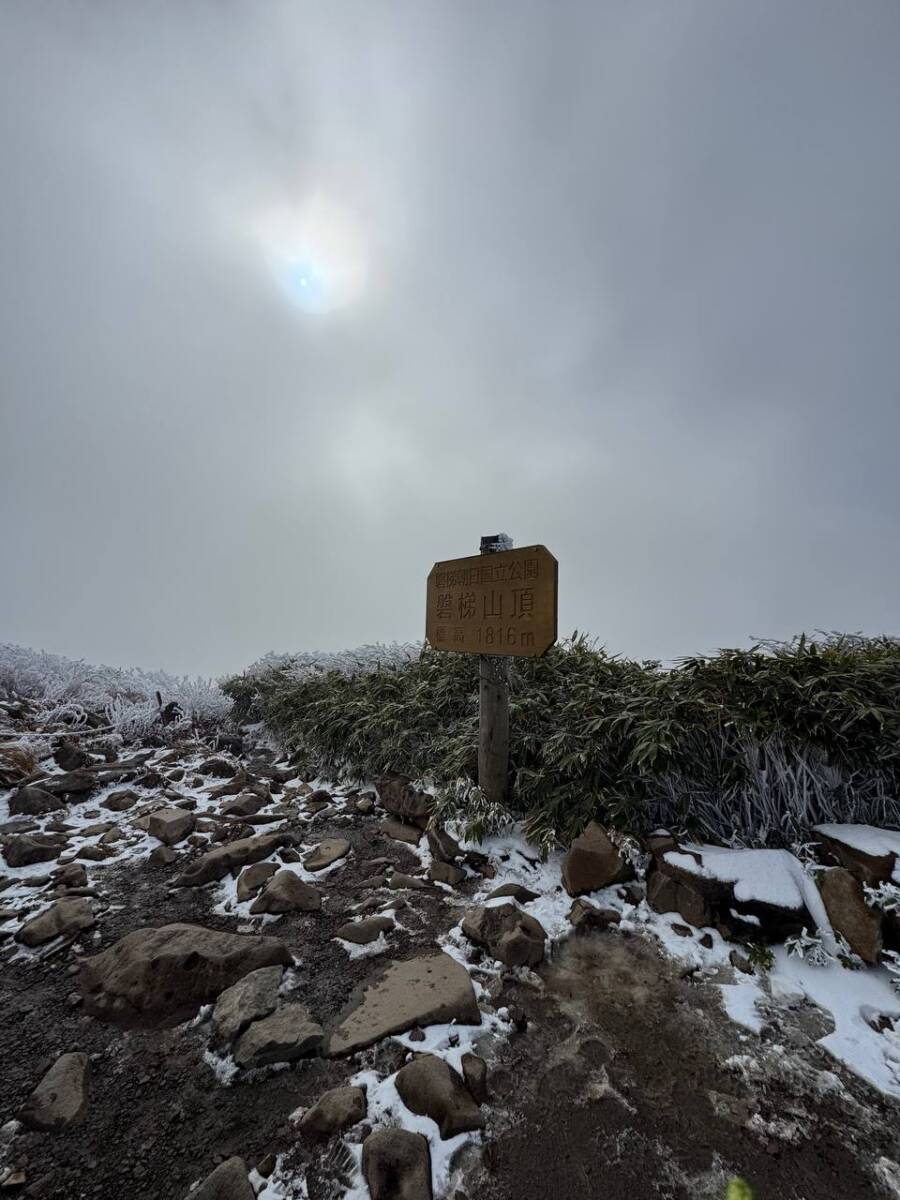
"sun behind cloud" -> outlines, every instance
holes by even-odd
[[[299,204],[278,204],[267,209],[254,221],[253,231],[272,279],[292,305],[309,313],[326,313],[350,306],[363,294],[368,274],[364,243],[359,226],[348,211],[318,194]]]

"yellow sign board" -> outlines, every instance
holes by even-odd
[[[557,604],[558,562],[545,547],[538,545],[435,563],[427,579],[426,638],[433,649],[501,656],[542,656],[557,641]]]

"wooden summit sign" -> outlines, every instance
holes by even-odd
[[[434,649],[494,656],[542,656],[557,640],[557,592],[558,562],[545,546],[537,545],[435,563],[427,579],[426,638]]]

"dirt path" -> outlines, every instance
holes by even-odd
[[[774,1010],[762,1041],[749,1033],[742,1048],[736,1028],[721,1011],[715,987],[682,978],[678,966],[661,957],[650,940],[607,933],[569,940],[541,974],[545,987],[508,986],[503,998],[521,1006],[529,1025],[498,1053],[491,1070],[493,1115],[491,1135],[480,1165],[472,1166],[467,1195],[482,1200],[532,1200],[553,1195],[573,1200],[695,1200],[724,1197],[727,1179],[737,1174],[753,1182],[760,1200],[853,1200],[892,1194],[878,1180],[878,1159],[899,1157],[898,1107],[839,1066],[812,1040],[825,1032],[819,1011],[808,1007]]]

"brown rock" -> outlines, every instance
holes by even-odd
[[[477,945],[484,947],[495,958],[509,966],[537,966],[543,959],[546,933],[542,925],[533,917],[517,908],[515,904],[510,903],[489,907],[479,907],[469,910],[464,917],[461,928],[464,935]]]
[[[470,1052],[462,1055],[461,1062],[464,1080],[475,1102],[480,1105],[485,1103],[488,1097],[487,1078],[487,1065],[484,1059]]]
[[[88,880],[86,869],[83,864],[74,862],[65,866],[59,867],[53,871],[53,879],[55,886],[72,888],[83,887],[87,886]]]
[[[394,922],[391,918],[384,916],[374,916],[360,921],[348,922],[339,928],[335,936],[340,939],[356,944],[369,944],[376,940],[380,934],[394,928]]]
[[[461,1024],[480,1025],[481,1017],[470,978],[464,967],[444,952],[438,952],[392,964],[378,970],[354,996],[339,1018],[329,1041],[328,1053],[332,1058],[346,1055],[371,1045],[387,1036],[419,1026],[456,1021]]]
[[[190,864],[178,880],[179,886],[193,887],[220,880],[236,868],[260,861],[268,856],[281,845],[289,843],[290,835],[282,833],[255,835],[218,846]]]
[[[81,860],[98,862],[114,856],[116,852],[111,847],[94,844],[84,844],[77,851],[76,857]]]
[[[875,887],[880,883],[891,881],[896,864],[896,855],[889,853],[882,855],[870,854],[850,846],[836,837],[824,832],[825,826],[817,826],[813,831],[823,846],[834,859],[864,884]]]
[[[193,813],[180,808],[171,807],[158,810],[149,815],[148,833],[169,847],[181,841],[192,832],[195,822],[195,817]]]
[[[56,900],[42,913],[23,924],[16,936],[16,940],[29,947],[34,947],[50,941],[56,937],[77,933],[93,927],[95,922],[91,901],[86,898]]]
[[[98,786],[98,776],[94,771],[86,769],[77,769],[62,774],[50,776],[41,781],[40,786],[44,789],[55,794],[71,796],[79,802],[87,798]]]
[[[299,1126],[302,1135],[310,1141],[323,1141],[365,1119],[367,1109],[365,1091],[362,1087],[346,1086],[332,1089],[323,1094],[315,1104],[302,1117]]]
[[[244,902],[256,894],[265,883],[269,879],[275,874],[278,868],[274,862],[260,862],[247,867],[242,871],[238,879],[236,893],[238,902]]]
[[[424,1136],[397,1128],[380,1129],[369,1135],[363,1145],[362,1167],[372,1200],[432,1200],[430,1153],[428,1142]]]
[[[659,913],[678,912],[688,924],[700,928],[713,924],[712,910],[705,896],[690,885],[658,870],[649,874],[647,882],[647,901],[650,907]]]
[[[453,863],[462,852],[458,843],[445,829],[437,827],[427,829],[427,838],[429,849],[434,859],[447,863]]]
[[[169,846],[165,845],[161,845],[154,848],[149,854],[148,859],[153,865],[162,866],[169,865],[177,860],[179,856],[176,850]]]
[[[65,808],[65,802],[59,797],[41,788],[34,786],[24,786],[10,796],[9,805],[10,816],[18,815],[39,816]]]
[[[389,838],[412,845],[418,845],[423,835],[422,829],[417,826],[409,824],[392,817],[385,817],[380,824],[381,831]]]
[[[137,793],[130,789],[122,789],[110,793],[105,799],[100,801],[101,807],[105,808],[110,811],[117,812],[125,811],[133,807],[139,798]]]
[[[574,840],[565,857],[562,869],[562,882],[567,892],[573,897],[633,878],[633,871],[600,825],[592,821],[579,837]]]
[[[582,898],[578,898],[573,903],[568,914],[568,921],[579,931],[594,929],[604,930],[613,925],[618,925],[621,919],[618,911],[611,908],[605,908],[594,905]]]
[[[31,1129],[48,1132],[55,1132],[81,1122],[86,1114],[88,1103],[89,1058],[84,1053],[66,1053],[59,1057],[35,1089],[21,1113],[22,1122]]]
[[[244,936],[205,929],[201,926],[179,923],[156,928],[142,928],[129,933],[104,952],[80,961],[80,982],[87,1012],[108,1020],[141,1021],[160,1018],[199,1008],[250,972],[269,965],[291,965],[292,959],[286,945],[278,938],[258,935]]]
[[[461,869],[452,864],[435,859],[428,868],[428,877],[434,882],[442,883],[451,886],[456,886],[466,878],[465,872]]]
[[[61,835],[24,834],[10,839],[3,845],[3,857],[10,867],[28,866],[57,859],[67,840]]]
[[[862,882],[845,868],[837,867],[822,873],[819,877],[819,886],[826,911],[834,930],[845,938],[851,950],[867,963],[877,964],[882,947],[882,915],[866,905]]]
[[[460,1075],[441,1058],[425,1053],[402,1068],[396,1076],[395,1084],[405,1106],[418,1115],[430,1117],[439,1127],[443,1141],[465,1132],[484,1128],[484,1118]]]
[[[516,883],[508,883],[497,888],[490,893],[487,898],[488,900],[497,898],[510,897],[521,904],[526,904],[539,898],[539,894],[532,891],[520,884]]]
[[[300,1002],[287,1005],[261,1020],[255,1020],[240,1037],[235,1045],[233,1055],[238,1066],[251,1069],[280,1062],[287,1062],[320,1053],[323,1041],[323,1029],[311,1017],[307,1009]]]
[[[280,965],[259,968],[249,973],[221,993],[217,1000],[212,1016],[212,1024],[217,1037],[223,1041],[232,1041],[252,1022],[267,1016],[275,1010],[284,968]]]
[[[419,890],[425,887],[425,882],[420,878],[395,871],[387,882],[387,886],[394,890],[402,890],[406,889]],[[371,883],[371,880],[365,882]]]
[[[321,910],[321,897],[314,887],[302,880],[291,871],[281,869],[266,884],[258,897],[251,906],[250,912],[255,915],[266,913],[277,914],[297,911],[312,912]]]
[[[200,764],[197,769],[202,775],[213,776],[221,778],[233,778],[237,773],[238,767],[226,759],[219,757],[211,757]]]
[[[184,1200],[255,1200],[255,1191],[249,1180],[245,1162],[240,1157],[234,1156],[219,1164],[195,1189],[188,1192]]]
[[[350,842],[342,838],[327,838],[318,844],[313,851],[304,858],[303,863],[307,870],[316,872],[324,869],[348,854],[350,850]]]
[[[221,805],[219,810],[222,815],[245,817],[256,815],[268,803],[265,799],[251,792],[240,793],[236,798],[227,801]]]
[[[432,811],[434,802],[433,797],[414,788],[408,777],[395,775],[379,777],[375,782],[381,804],[385,810],[411,824],[426,828]]]

